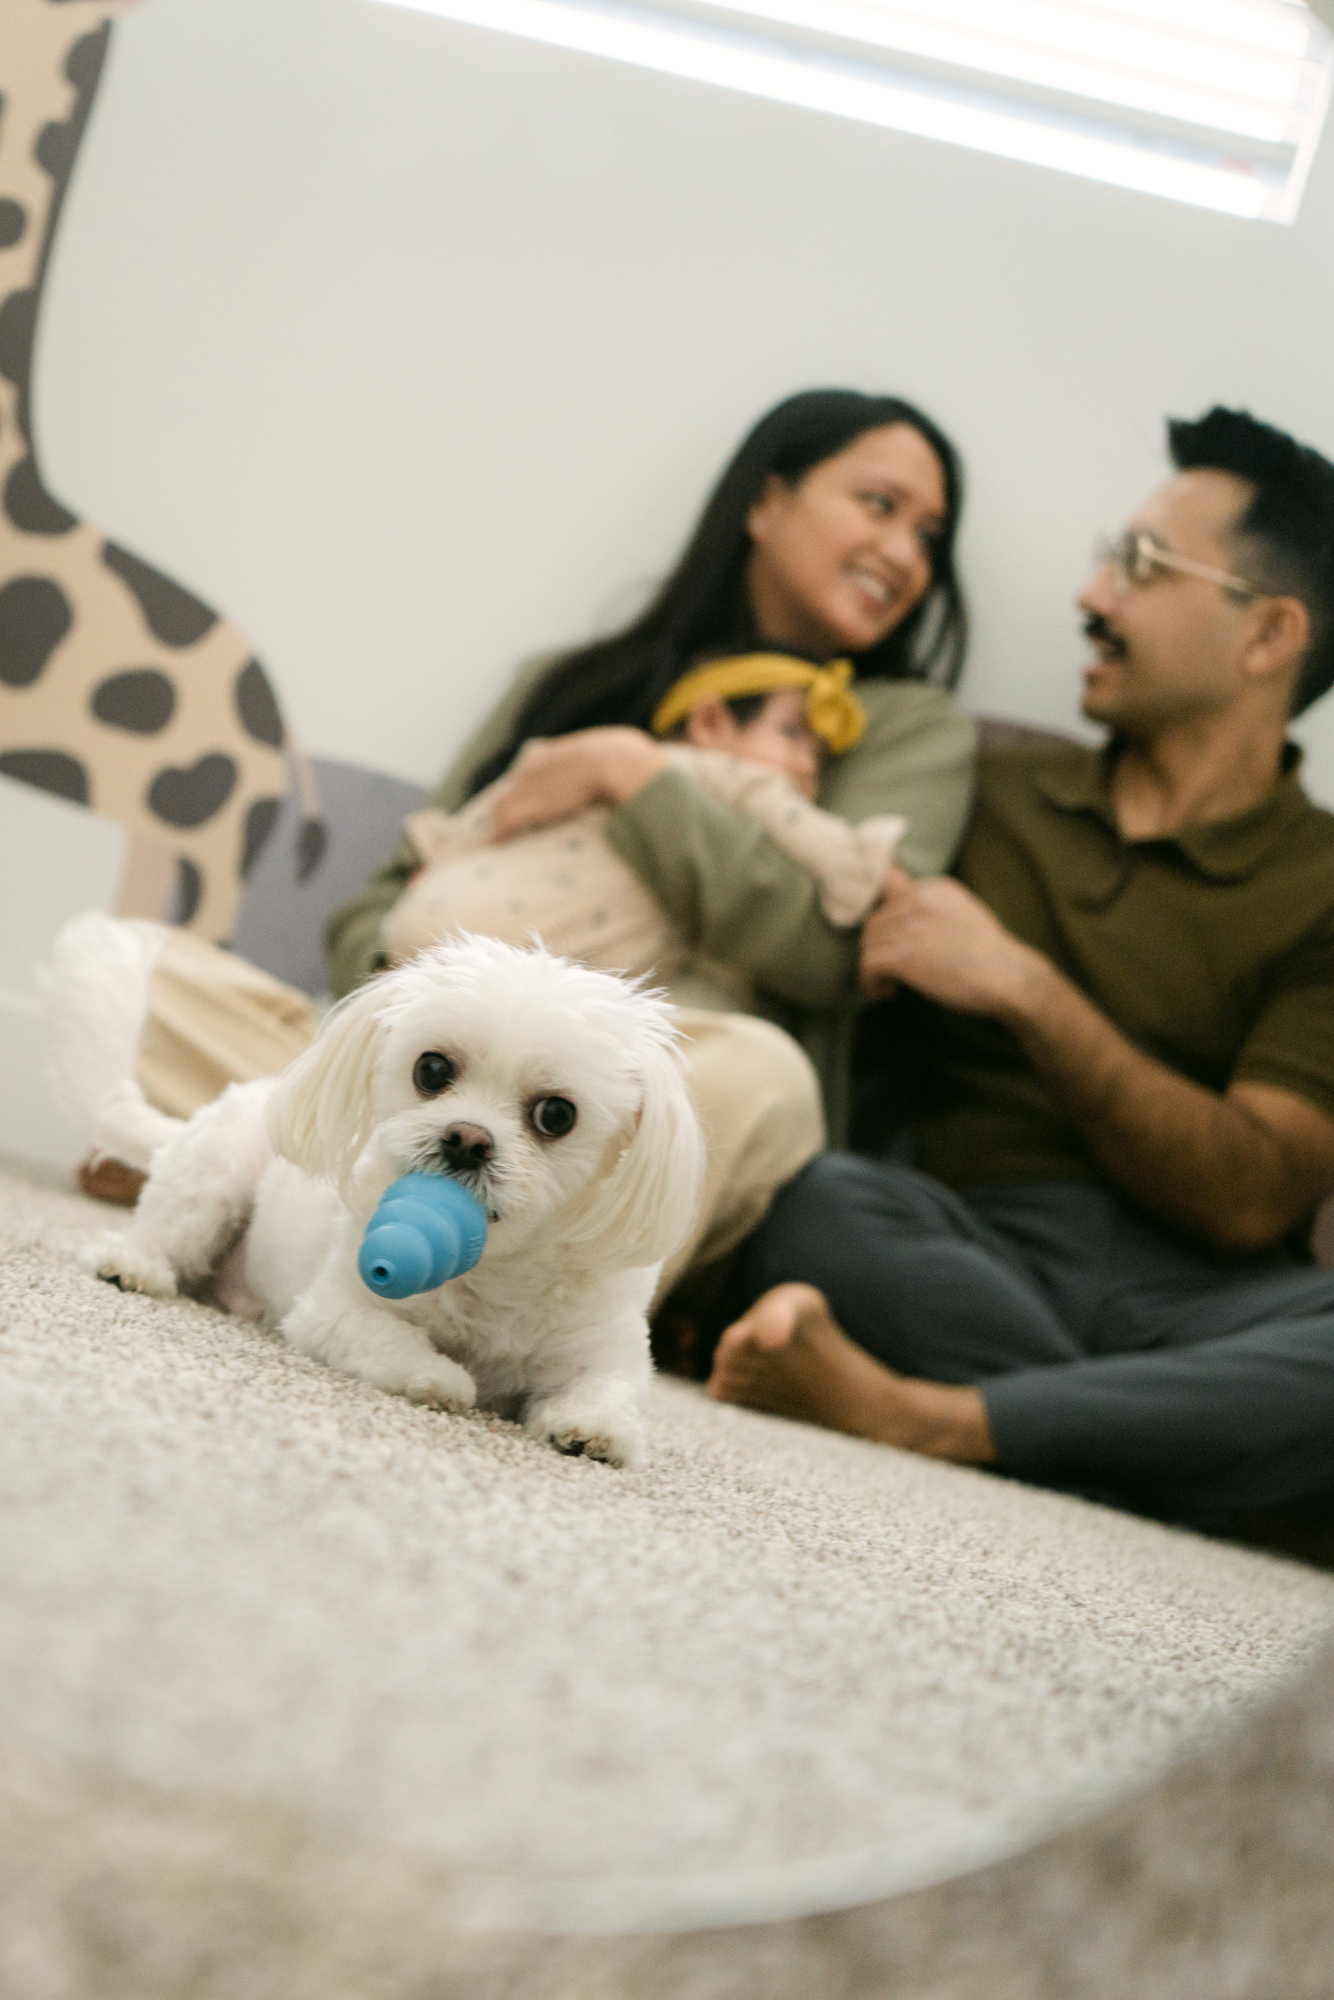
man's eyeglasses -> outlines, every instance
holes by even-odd
[[[1128,530],[1115,537],[1101,536],[1095,545],[1095,562],[1112,570],[1114,582],[1120,593],[1149,584],[1160,571],[1172,571],[1217,584],[1232,593],[1250,598],[1261,594],[1257,586],[1241,578],[1176,554],[1159,546],[1147,532]]]

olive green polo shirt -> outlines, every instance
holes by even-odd
[[[1111,790],[1114,752],[1072,747],[1027,755],[982,755],[976,805],[954,872],[1016,935],[1048,957],[1143,1051],[1215,1092],[1242,1078],[1290,1090],[1334,1117],[1334,816],[1314,806],[1297,780],[1301,750],[1288,744],[1280,783],[1264,802],[1236,819],[1193,826],[1172,837],[1126,842],[1117,830]],[[956,1188],[993,1181],[1105,1178],[1094,1159],[1007,1028],[931,1006],[922,1009],[921,1109],[914,1121],[918,1165]]]

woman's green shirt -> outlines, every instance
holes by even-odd
[[[665,772],[613,815],[607,835],[703,956],[739,969],[756,985],[759,1011],[789,1030],[806,1049],[821,1079],[832,1143],[846,1135],[851,1029],[857,1006],[858,932],[834,927],[822,913],[813,877],[775,845],[756,820],[711,798],[678,771]],[[913,875],[937,874],[948,867],[962,834],[971,800],[975,728],[947,692],[917,682],[870,680],[857,685],[869,723],[856,748],[825,763],[818,803],[854,824],[876,814],[899,812],[909,821],[898,858]],[[361,896],[335,914],[326,930],[331,990],[339,997],[362,982],[381,962],[383,922],[416,864],[405,845],[372,879]],[[431,801],[448,812],[464,803],[471,774],[508,740],[521,701],[552,659],[546,657],[521,669],[507,694],[453,764]]]

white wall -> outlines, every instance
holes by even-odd
[[[5,776],[0,776],[0,852],[6,859],[0,927],[0,1166],[12,1158],[48,1169],[69,1170],[88,1150],[86,1135],[57,1109],[48,1073],[49,1050],[35,967],[47,958],[58,930],[68,919],[88,908],[111,909],[126,856],[127,835],[117,823]]]
[[[1326,139],[1296,228],[1244,222],[355,0],[150,0],[122,22],[64,219],[39,339],[36,416],[48,482],[72,504],[223,608],[254,637],[309,748],[429,780],[524,650],[576,639],[623,611],[672,557],[711,474],[749,420],[784,392],[826,382],[898,390],[924,403],[963,445],[971,477],[964,560],[977,626],[965,695],[974,707],[1070,725],[1081,649],[1070,604],[1092,539],[1161,475],[1162,415],[1239,402],[1334,452],[1334,139]],[[1308,725],[1314,790],[1334,803],[1334,705]]]

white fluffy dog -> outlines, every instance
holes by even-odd
[[[684,1240],[697,1202],[704,1143],[677,1056],[670,1008],[659,999],[605,973],[479,937],[442,945],[362,988],[331,1011],[315,1043],[276,1080],[232,1086],[158,1147],[131,1226],[91,1247],[89,1266],[125,1287],[164,1297],[225,1267],[219,1295],[236,1306],[239,1278],[261,1316],[304,1352],[386,1390],[441,1408],[485,1407],[521,1420],[534,1437],[626,1467],[643,1463],[641,1406],[650,1374],[646,1316],[660,1262]],[[427,1294],[391,1302],[363,1285],[355,1261],[365,1226],[385,1189],[406,1172],[449,1173],[475,1194],[490,1216],[486,1247],[475,1269]]]

